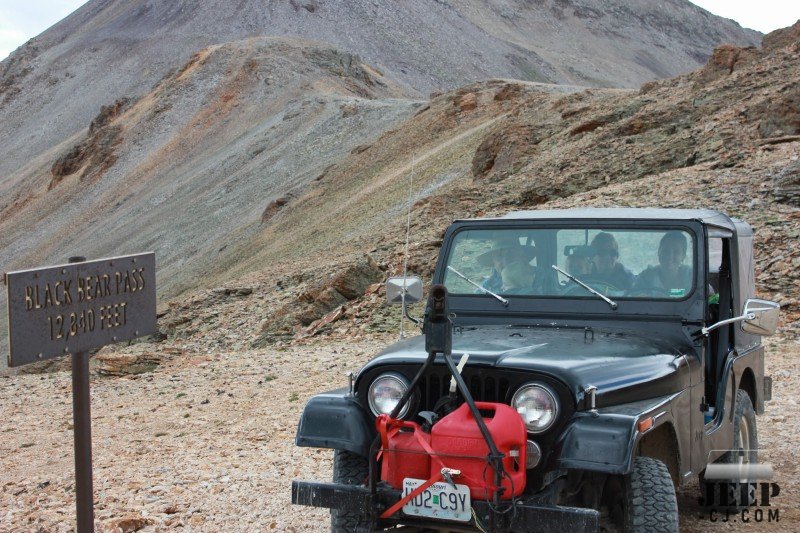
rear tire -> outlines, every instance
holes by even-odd
[[[732,452],[727,452],[719,461],[731,464],[745,464],[758,463],[758,444],[756,420],[755,412],[750,397],[745,391],[741,389],[737,391],[733,423],[734,444],[733,442]]]
[[[363,485],[368,475],[368,462],[365,457],[343,450],[334,450],[333,479],[334,483],[350,485]],[[331,509],[331,533],[352,533],[363,519],[361,513],[346,512],[341,510]]]
[[[753,464],[758,462],[758,442],[755,409],[749,396],[745,391],[741,389],[737,391],[734,409],[733,430],[733,442],[732,451],[728,452],[719,459],[719,463],[734,464]],[[744,509],[752,502],[740,501],[751,497],[747,490],[742,491],[741,483],[747,483],[751,480],[743,479],[731,479],[727,481],[735,485],[733,492],[735,499],[729,502],[731,508]]]

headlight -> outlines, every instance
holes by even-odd
[[[540,433],[551,427],[558,417],[558,403],[555,395],[547,386],[536,383],[530,383],[519,388],[513,397],[511,405],[521,416],[529,432],[534,433]]]
[[[370,409],[375,416],[382,414],[388,414],[392,412],[409,386],[408,380],[403,376],[393,373],[388,373],[381,375],[373,381],[368,390],[368,401]],[[409,411],[410,401],[403,408],[397,417],[402,418]]]

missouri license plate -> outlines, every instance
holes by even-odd
[[[450,484],[443,482],[436,482],[407,503],[403,508],[403,512],[409,516],[468,522],[471,518],[471,510],[470,491],[468,486],[456,484],[454,489]],[[425,480],[405,478],[403,484],[403,496],[405,496],[424,483]]]

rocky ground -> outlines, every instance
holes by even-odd
[[[161,365],[123,376],[92,376],[95,509],[97,531],[164,531],[179,528],[189,531],[324,531],[328,527],[326,511],[291,507],[289,487],[292,479],[330,479],[331,453],[294,447],[293,438],[303,405],[313,394],[346,384],[345,372],[355,370],[397,335],[386,333],[322,339],[259,350],[216,351],[192,342],[175,342]],[[70,375],[65,370],[43,374],[0,378],[0,404],[5,412],[0,429],[0,531],[72,531],[74,508]],[[795,458],[798,428],[791,419],[797,412],[796,392],[800,377],[800,343],[782,337],[767,344],[767,372],[774,377],[774,400],[767,404],[767,413],[758,419],[762,460],[772,463],[782,492],[772,502],[779,511],[780,523],[742,523],[712,523],[697,502],[699,492],[695,483],[679,491],[682,531],[797,531],[800,526],[800,475]],[[142,344],[106,354],[139,354],[164,347]]]

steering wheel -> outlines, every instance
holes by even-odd
[[[650,286],[645,287],[639,287],[631,289],[627,291],[626,296],[670,297],[669,293],[665,288]]]
[[[604,295],[606,295],[612,292],[622,292],[622,290],[610,283],[596,279],[589,279],[585,280],[581,280],[587,285]],[[563,294],[569,296],[584,294],[592,294],[587,289],[576,283],[572,282],[564,290]]]

